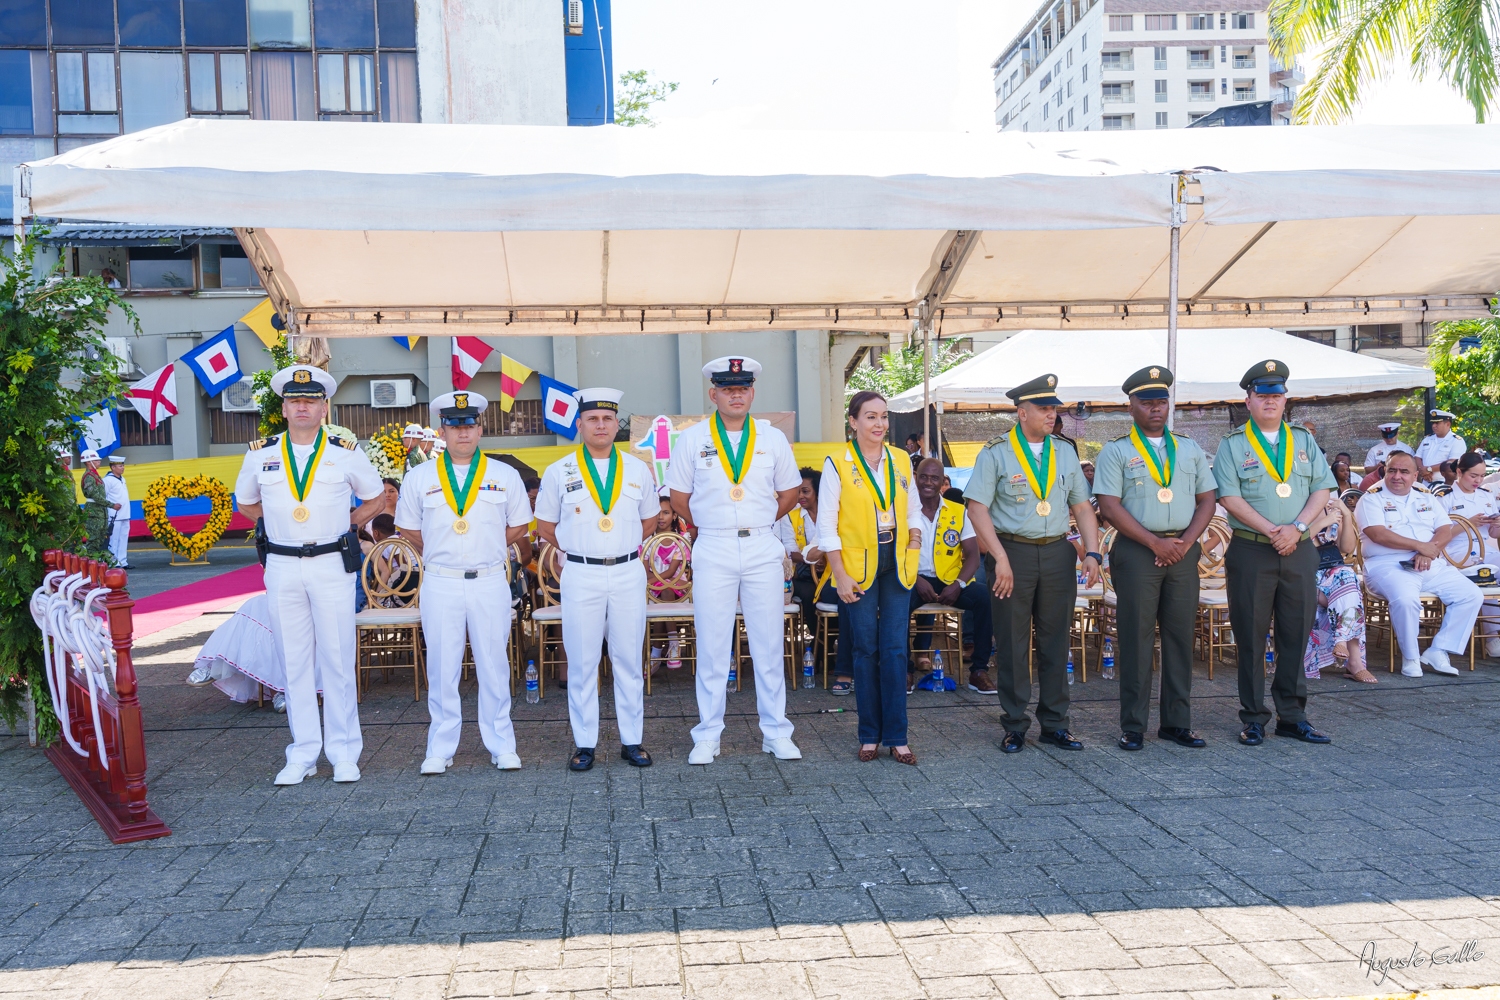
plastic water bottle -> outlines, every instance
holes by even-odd
[[[732,656],[727,679],[727,693],[734,693],[738,686],[737,663],[737,656]]]
[[[793,584],[791,579],[787,578],[784,582],[784,603],[790,604],[793,593]]]
[[[540,702],[539,683],[539,675],[534,660],[528,660],[525,676],[526,700],[528,704],[536,704]]]
[[[814,662],[813,653],[810,645],[805,647],[802,665],[802,687],[805,689],[813,689],[815,686],[814,671]]]
[[[937,650],[934,655],[932,677],[932,688],[934,692],[942,692],[946,691],[946,685],[944,671],[943,660],[941,650]]]
[[[1075,675],[1073,655],[1070,649],[1069,651],[1066,669],[1067,684],[1071,686],[1075,683]]]
[[[1268,633],[1266,638],[1265,657],[1266,670],[1269,673],[1274,671],[1274,651],[1272,634]]]
[[[682,668],[682,663],[680,655],[680,641],[674,637],[669,642],[667,649],[667,668],[670,670],[676,670]]]
[[[1104,644],[1102,652],[1102,663],[1101,678],[1107,680],[1112,680],[1116,679],[1115,666],[1114,647],[1110,638],[1106,638]]]

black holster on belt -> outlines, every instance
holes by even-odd
[[[254,544],[258,561],[263,569],[267,564],[268,548],[269,543],[265,528],[263,517],[256,520],[253,533]]]
[[[340,552],[346,573],[356,574],[360,572],[363,559],[363,553],[359,542],[358,529],[351,527],[340,539]]]

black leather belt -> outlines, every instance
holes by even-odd
[[[1153,532],[1157,537],[1166,538],[1173,538],[1180,537],[1185,533],[1181,530],[1170,530],[1172,531]]]
[[[613,566],[627,563],[640,557],[638,551],[633,551],[626,555],[617,557],[600,558],[588,557],[572,554],[567,555],[567,561],[592,565]]]
[[[265,550],[270,554],[300,558],[308,558],[341,551],[342,540],[336,540],[332,542],[317,544],[304,544],[300,546],[290,546],[268,543]]]
[[[997,532],[997,536],[1002,540],[1016,543],[1039,546],[1048,545],[1058,541],[1066,539],[1066,535],[1053,536],[1038,538],[1026,537],[1004,532]]]

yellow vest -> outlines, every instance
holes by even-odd
[[[961,545],[961,536],[964,525],[965,509],[964,505],[941,498],[936,517],[932,552],[935,575],[945,585],[956,581],[963,565],[964,557]]]
[[[807,545],[806,533],[803,508],[799,504],[792,507],[787,516],[794,531],[794,535],[799,549],[805,549]]]
[[[878,566],[878,523],[875,493],[867,481],[852,449],[858,445],[850,443],[841,458],[834,462],[841,484],[838,531],[842,546],[841,557],[845,571],[860,587],[867,587],[873,582]],[[894,518],[898,575],[903,585],[909,589],[915,582],[921,551],[906,547],[907,494],[912,473],[909,455],[886,445],[886,461],[894,464],[896,487],[891,506]]]

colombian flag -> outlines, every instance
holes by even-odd
[[[502,353],[501,362],[501,407],[504,412],[510,412],[517,396],[527,380],[533,374],[533,370],[510,357]]]

